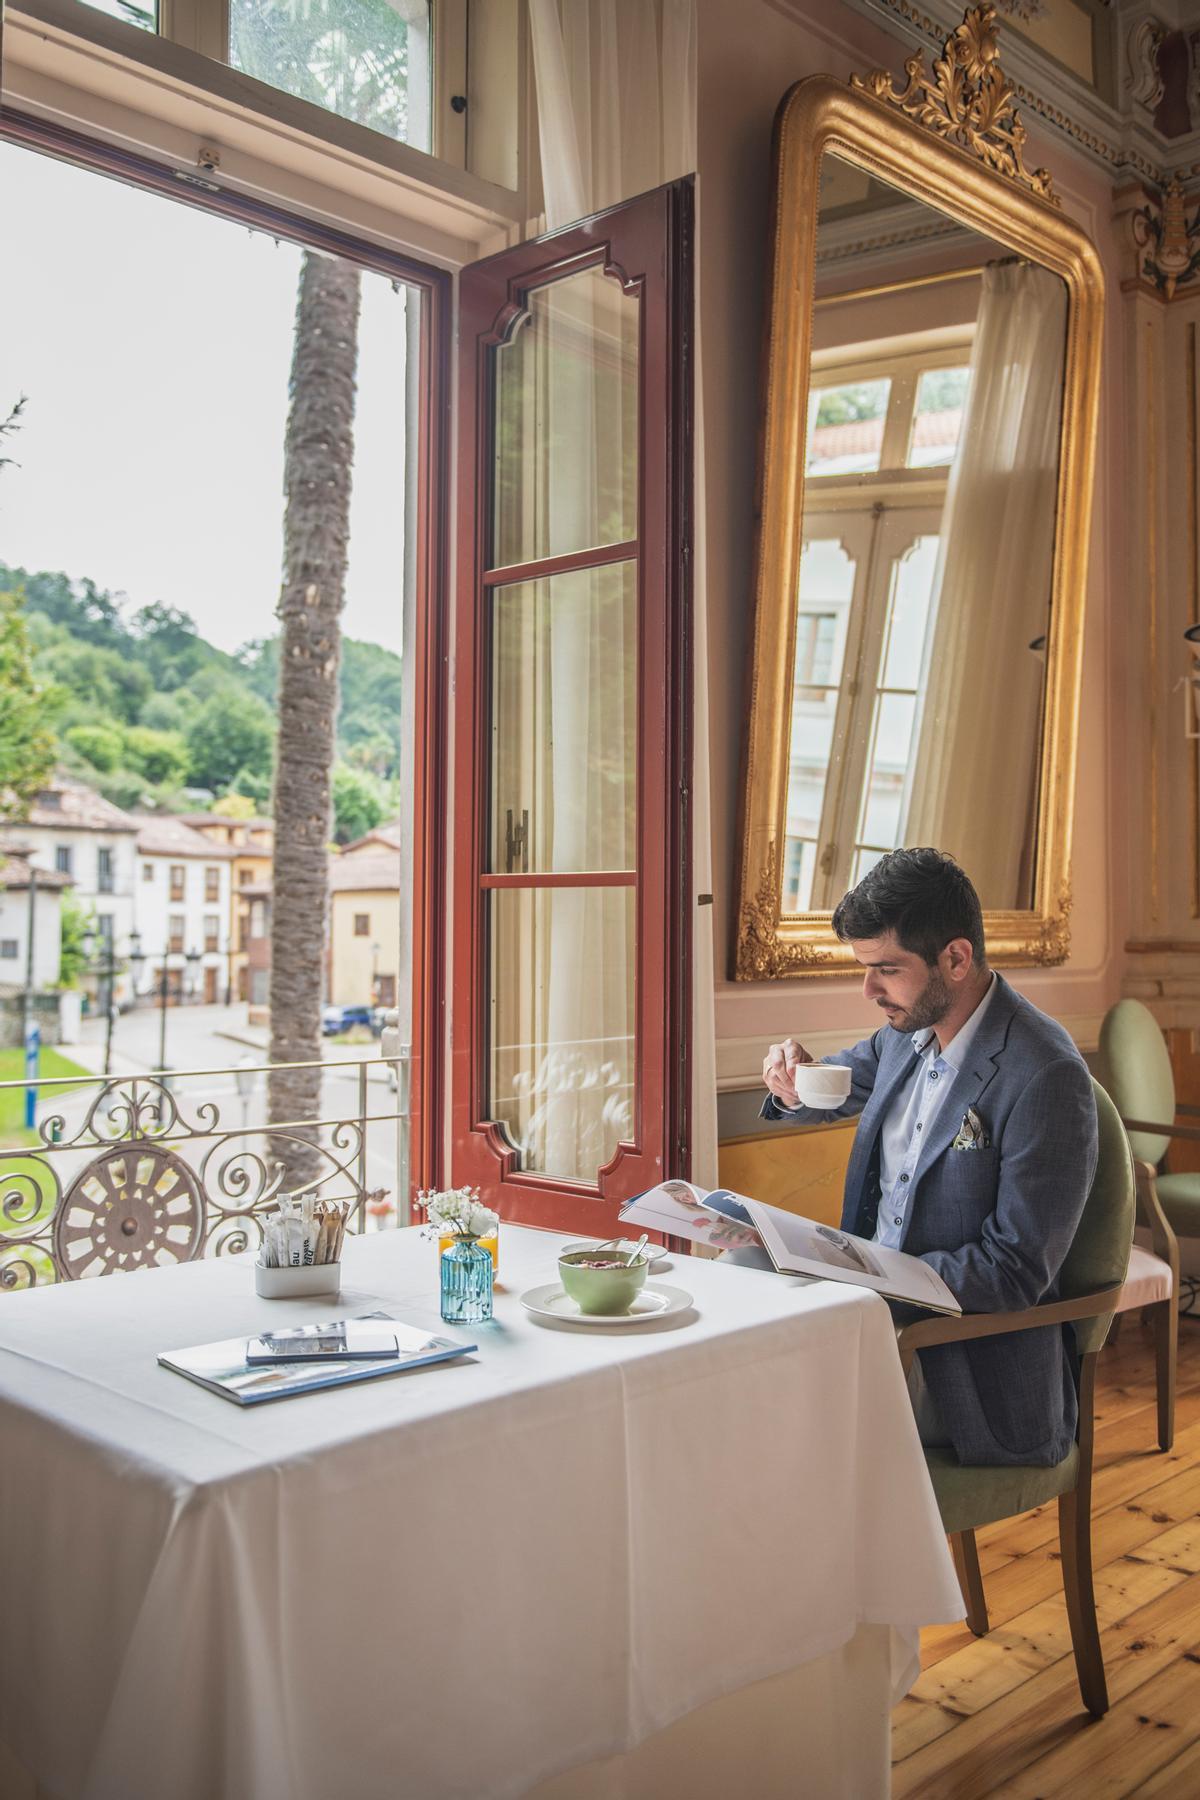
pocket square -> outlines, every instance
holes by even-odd
[[[950,1147],[956,1150],[978,1150],[990,1148],[991,1142],[979,1114],[973,1106],[965,1112],[960,1128]]]

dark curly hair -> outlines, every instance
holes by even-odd
[[[941,952],[950,941],[960,938],[970,941],[977,966],[987,967],[981,904],[970,879],[951,856],[934,848],[898,849],[885,855],[839,903],[832,916],[833,929],[842,941],[872,939],[892,931],[903,950],[921,956],[928,966],[935,965]]]

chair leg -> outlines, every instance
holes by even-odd
[[[1107,1713],[1109,1703],[1095,1608],[1091,1553],[1090,1484],[1089,1492],[1083,1495],[1076,1489],[1059,1496],[1059,1529],[1065,1597],[1080,1690],[1085,1707],[1096,1718]]]
[[[949,1539],[955,1568],[963,1598],[968,1626],[975,1636],[986,1635],[990,1627],[974,1530],[951,1533]]]
[[[1178,1337],[1178,1294],[1175,1290],[1169,1299],[1155,1306],[1156,1371],[1158,1438],[1160,1450],[1166,1452],[1172,1448],[1174,1433],[1177,1349]]]
[[[1118,1340],[1120,1333],[1122,1318],[1122,1314],[1118,1312],[1113,1315],[1106,1342],[1110,1344],[1115,1344]]]

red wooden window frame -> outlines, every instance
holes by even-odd
[[[611,1230],[618,1204],[667,1176],[688,1173],[690,852],[687,794],[690,747],[691,667],[689,622],[691,251],[691,180],[673,184],[473,265],[460,277],[458,567],[455,633],[455,786],[451,1057],[452,1175],[456,1184],[477,1183],[502,1216],[565,1230]],[[637,868],[631,873],[504,875],[489,871],[490,594],[497,586],[628,558],[637,554],[638,650]],[[636,888],[633,1130],[592,1184],[524,1170],[504,1131],[486,1115],[488,987],[488,893],[498,889],[612,886]],[[632,544],[490,570],[494,354],[523,316],[529,292],[590,268],[599,268],[639,296],[638,538]]]

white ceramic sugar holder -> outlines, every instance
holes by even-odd
[[[259,1296],[272,1299],[289,1299],[325,1295],[336,1295],[340,1288],[341,1262],[287,1266],[268,1266],[256,1260],[254,1265],[256,1290]]]

